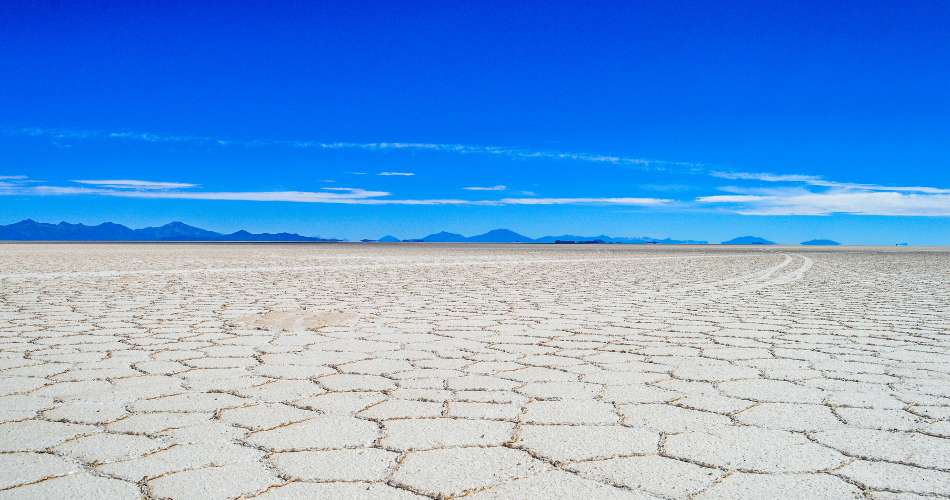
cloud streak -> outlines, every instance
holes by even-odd
[[[140,180],[122,179],[114,180],[73,180],[72,182],[85,185],[90,185],[115,189],[161,190],[179,189],[196,187],[196,184],[177,182],[161,182]]]
[[[329,142],[309,140],[263,139],[246,140],[201,136],[163,134],[147,132],[55,129],[38,127],[28,127],[4,130],[7,135],[26,137],[46,138],[57,142],[97,140],[144,142],[158,144],[190,144],[198,146],[225,147],[287,147],[301,149],[333,150],[392,151],[406,151],[498,156],[514,159],[536,159],[557,160],[633,167],[649,170],[683,170],[702,173],[708,169],[706,164],[695,162],[673,161],[591,153],[538,150],[509,147],[443,143],[403,142]]]
[[[950,189],[930,186],[896,186],[832,181],[816,175],[715,170],[705,163],[658,160],[577,152],[539,151],[521,148],[443,143],[397,142],[325,142],[309,140],[282,140],[270,139],[240,140],[213,137],[158,134],[149,132],[68,130],[41,128],[21,128],[0,131],[10,136],[44,138],[56,142],[83,141],[115,141],[164,144],[185,144],[204,147],[279,147],[320,150],[401,151],[494,156],[520,160],[539,159],[634,167],[640,169],[710,175],[715,178],[739,181],[740,187],[722,187],[719,194],[698,197],[692,202],[679,202],[674,206],[711,207],[746,215],[826,215],[840,213],[871,215],[950,216]],[[422,199],[398,199],[380,191],[357,190],[339,191],[325,189],[318,191],[242,192],[197,191],[191,183],[121,180],[82,180],[79,186],[42,186],[21,176],[0,177],[0,194],[82,194],[124,197],[323,203],[431,205],[544,205],[589,204],[646,206],[668,206],[673,202],[660,198],[611,197],[511,197],[492,200],[474,200],[450,198]],[[461,189],[476,192],[505,191],[506,186],[469,186]],[[413,176],[412,172],[382,171],[376,176]],[[748,185],[765,182],[769,187]],[[350,172],[356,176],[367,172]]]
[[[726,187],[720,189],[732,194],[705,196],[695,199],[699,204],[721,206],[736,213],[746,215],[781,215],[786,216],[847,214],[889,216],[950,216],[950,189],[919,186],[895,186],[829,181],[817,176],[734,172],[715,172],[714,176],[727,179],[759,181],[773,183],[790,183],[796,186],[777,188],[760,188]]]
[[[32,185],[10,182],[0,182],[0,195],[41,196],[92,196],[162,200],[187,200],[308,203],[361,205],[449,205],[472,206],[612,204],[619,205],[661,205],[669,200],[638,198],[514,198],[476,200],[447,198],[417,199],[392,198],[390,192],[347,187],[325,187],[318,191],[203,191],[187,189],[196,185],[187,183],[144,181],[127,179],[120,182],[115,180],[87,181],[74,181],[76,185],[61,186],[49,185]]]
[[[43,196],[66,195],[87,195],[129,198],[233,201],[321,203],[360,203],[383,197],[389,196],[390,192],[380,191],[373,191],[356,188],[327,188],[321,191],[191,191],[169,190],[139,190],[117,189],[104,187],[64,186],[30,186],[20,193]]]
[[[709,175],[719,178],[735,180],[754,180],[768,182],[808,182],[821,179],[820,177],[811,175],[762,173],[742,172],[714,171]]]
[[[0,195],[5,191],[16,191],[22,189],[26,186],[40,182],[25,175],[0,175]]]
[[[810,186],[830,188],[876,191],[901,192],[915,192],[931,194],[950,194],[950,189],[920,186],[889,186],[873,184],[839,182],[827,180],[820,176],[811,175],[733,172],[714,171],[709,174],[714,177],[738,180],[754,180],[773,183],[800,183]]]
[[[605,198],[504,198],[500,200],[501,203],[509,205],[565,205],[588,204],[619,205],[646,206],[657,206],[669,204],[672,200],[653,198],[621,197],[609,197]]]
[[[733,208],[736,213],[747,215],[828,215],[839,213],[862,215],[901,216],[950,216],[950,195],[930,195],[893,192],[847,191],[833,191],[819,193],[795,194],[784,196],[727,195],[701,197],[696,201],[706,204],[736,204]]]

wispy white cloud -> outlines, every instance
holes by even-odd
[[[697,162],[675,161],[590,153],[541,150],[513,147],[442,143],[406,142],[329,142],[309,140],[267,139],[245,140],[204,136],[181,135],[126,131],[75,130],[34,127],[2,130],[4,134],[31,137],[40,137],[62,142],[67,141],[101,140],[191,144],[204,146],[225,147],[288,147],[302,149],[384,151],[416,151],[470,155],[481,155],[500,156],[515,159],[537,159],[558,160],[634,167],[653,170],[665,170],[674,169],[697,172],[705,171],[708,165]]]
[[[513,198],[476,200],[447,198],[415,199],[392,198],[390,192],[348,187],[325,187],[318,191],[206,191],[187,189],[196,185],[185,183],[138,181],[127,180],[123,182],[105,181],[74,181],[77,185],[58,186],[54,185],[34,185],[17,182],[0,182],[0,195],[43,196],[95,196],[125,198],[265,202],[284,202],[362,205],[464,205],[479,206],[591,204],[654,205],[666,203],[668,200],[654,200],[642,198]],[[141,182],[149,182],[143,188]]]
[[[592,197],[575,197],[571,198],[504,198],[499,201],[503,204],[512,205],[564,205],[587,204],[624,205],[655,206],[669,204],[672,200],[653,198],[623,197],[606,197],[602,198]]]
[[[950,216],[950,195],[911,194],[898,192],[864,191],[840,191],[836,191],[785,196],[748,196],[734,195],[701,197],[697,200],[701,203],[718,203],[737,204],[733,209],[736,213],[748,215],[827,215],[840,213],[863,215],[900,216]]]
[[[0,178],[0,195],[5,191],[17,190],[25,186],[39,182],[40,181],[32,179],[25,175],[2,175]]]
[[[190,136],[123,131],[118,132],[24,128],[0,131],[9,135],[40,137],[64,143],[89,140],[128,141],[152,143],[177,143],[211,147],[281,147],[324,150],[413,151],[470,155],[488,155],[516,159],[541,159],[624,166],[653,170],[674,170],[685,173],[706,174],[719,178],[733,180],[742,185],[719,188],[721,194],[698,197],[695,204],[722,207],[735,213],[761,215],[821,215],[834,213],[945,216],[950,215],[950,189],[930,186],[890,186],[875,184],[832,181],[816,175],[726,171],[703,163],[660,160],[601,154],[536,150],[521,148],[443,143],[399,142],[326,142],[307,140],[276,140],[268,139],[240,140],[203,136]],[[673,201],[659,198],[604,197],[546,198],[535,197],[534,193],[522,191],[523,198],[512,197],[493,200],[437,199],[397,199],[384,192],[363,190],[343,191],[324,189],[319,191],[243,192],[197,191],[190,185],[151,187],[116,184],[88,184],[65,187],[30,185],[31,179],[0,178],[0,194],[63,194],[67,191],[92,195],[161,198],[176,198],[327,203],[433,205],[518,205],[603,204],[657,206],[671,205]],[[469,186],[468,191],[503,191],[497,186]],[[414,173],[385,171],[376,174],[386,176],[410,176]],[[384,194],[359,196],[359,192]],[[367,175],[367,172],[348,172],[353,175]]]
[[[196,187],[196,184],[177,182],[166,182],[124,179],[116,179],[114,180],[73,180],[72,182],[80,184],[97,186],[106,188],[121,189],[154,190],[164,190],[188,188]]]
[[[800,183],[810,186],[830,188],[876,191],[899,192],[915,192],[933,194],[950,194],[950,189],[920,186],[890,186],[874,184],[840,182],[827,180],[820,176],[810,175],[737,172],[730,172],[714,171],[709,174],[719,178],[739,180],[753,180],[774,183]]]
[[[829,181],[817,176],[803,175],[741,173],[715,173],[717,177],[740,180],[752,180],[773,183],[790,183],[796,185],[778,188],[729,186],[720,189],[732,194],[699,197],[695,200],[700,204],[720,205],[739,214],[752,215],[827,215],[839,213],[862,215],[901,216],[950,216],[950,189],[920,186],[895,186]]]
[[[737,180],[754,180],[768,182],[807,182],[820,180],[820,177],[811,175],[761,173],[743,172],[711,171],[709,175],[719,178]]]
[[[475,186],[463,187],[462,189],[470,191],[503,191],[507,190],[507,186],[503,185],[496,185],[494,186]]]
[[[354,203],[389,196],[390,192],[365,190],[358,188],[326,188],[321,191],[192,191],[170,190],[141,190],[115,189],[107,187],[59,186],[30,186],[20,192],[24,194],[43,195],[88,195],[130,198],[239,201],[321,203]]]
[[[388,171],[384,171],[376,174],[376,175],[381,176],[414,176],[415,174],[411,172],[404,172]]]
[[[950,189],[933,187],[919,186],[890,186],[873,184],[851,183],[847,183],[819,180],[810,181],[806,184],[813,186],[832,188],[854,190],[878,191],[891,192],[900,192],[934,194],[950,194]]]

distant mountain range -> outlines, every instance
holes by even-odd
[[[565,235],[555,236],[546,236],[538,238],[532,238],[507,229],[497,229],[481,234],[467,237],[461,234],[451,233],[445,231],[429,235],[423,238],[402,240],[406,242],[441,243],[603,243],[626,244],[706,244],[706,241],[690,240],[659,239],[646,237],[612,237],[604,235],[592,236]]]
[[[827,239],[814,239],[800,243],[800,245],[811,246],[837,246],[841,244],[836,241]]]
[[[303,236],[292,233],[268,233],[256,234],[243,230],[228,234],[224,234],[199,228],[179,222],[173,222],[157,227],[149,227],[138,229],[131,229],[123,225],[107,222],[93,226],[63,222],[56,224],[38,222],[30,219],[7,225],[0,225],[0,240],[39,241],[218,241],[241,242],[335,242],[340,240]]]
[[[773,245],[776,243],[760,237],[752,236],[742,236],[726,241],[722,242],[723,245]]]
[[[120,224],[109,222],[96,225],[74,224],[65,222],[47,223],[27,219],[8,225],[0,225],[0,241],[100,241],[213,242],[341,242],[346,240],[301,235],[294,233],[252,233],[242,230],[227,234],[207,230],[176,221],[161,226],[132,229]],[[468,236],[443,231],[417,239],[402,240],[391,235],[382,236],[375,242],[470,243],[523,243],[546,244],[655,244],[678,245],[685,244],[700,245],[709,243],[701,240],[678,240],[666,238],[637,237],[585,236],[569,234],[532,238],[507,229],[495,229],[482,234]],[[775,243],[756,236],[743,236],[722,243],[726,245],[771,245]],[[801,245],[838,245],[833,240],[810,240]],[[360,240],[367,243],[375,240]]]

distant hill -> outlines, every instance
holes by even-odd
[[[664,239],[649,239],[644,243],[655,244],[678,245],[704,245],[709,243],[704,240],[677,240],[666,238]]]
[[[461,234],[451,233],[445,231],[429,235],[423,238],[403,241],[414,242],[489,243],[536,243],[595,242],[621,244],[647,244],[651,243],[668,244],[706,244],[706,241],[694,240],[684,240],[662,239],[643,237],[611,237],[606,235],[590,236],[569,235],[547,236],[536,238],[532,238],[507,229],[495,229],[482,234],[467,237]]]
[[[336,242],[344,240],[304,236],[293,233],[263,233],[257,234],[242,230],[226,234],[200,228],[177,221],[160,226],[132,229],[123,225],[109,222],[96,225],[74,224],[65,222],[47,223],[27,219],[8,225],[0,225],[0,241],[113,241],[146,242],[150,241],[183,242],[189,241],[232,242]],[[495,229],[482,234],[468,236],[444,231],[428,235],[423,238],[402,240],[390,235],[383,236],[377,240],[359,240],[367,243],[374,242],[473,243],[556,243],[643,244],[706,244],[707,241],[662,239],[646,237],[613,237],[605,235],[591,236],[570,235],[546,236],[535,239],[507,229]]]
[[[551,243],[569,241],[589,241],[600,240],[604,242],[613,242],[613,239],[605,235],[593,236],[582,236],[578,235],[564,234],[565,235],[547,236],[540,237],[534,240],[535,243]]]
[[[600,241],[604,243],[619,244],[678,244],[701,245],[709,243],[704,240],[678,240],[666,238],[662,239],[646,237],[613,237],[605,235],[590,236],[568,235],[560,235],[558,236],[546,236],[533,240],[537,243],[549,243],[569,241],[581,242],[592,241]]]
[[[431,234],[417,241],[435,243],[456,242],[463,242],[467,239],[465,236],[458,234],[442,231],[442,232]]]
[[[527,243],[534,242],[534,239],[517,233],[513,231],[505,229],[495,229],[482,234],[473,236],[466,238],[466,242],[503,243]]]
[[[813,246],[837,246],[841,244],[836,241],[827,239],[814,239],[799,243],[800,245]]]
[[[444,231],[432,234],[419,239],[403,240],[409,242],[448,243],[506,243],[533,242],[531,238],[527,237],[506,229],[496,229],[483,234],[467,237],[463,235]]]
[[[337,240],[303,236],[292,233],[268,233],[256,234],[243,230],[228,234],[224,234],[207,230],[176,221],[161,226],[132,229],[122,225],[108,222],[93,226],[63,222],[56,224],[38,222],[30,219],[7,225],[0,225],[0,240],[33,241],[224,241],[247,242],[332,242]]]
[[[760,237],[752,236],[742,236],[726,241],[722,242],[723,245],[772,245],[776,243]]]

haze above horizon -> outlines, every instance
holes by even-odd
[[[723,241],[745,233],[787,243],[826,237],[848,244],[950,245],[950,70],[949,3],[943,2],[856,4],[677,3],[582,6],[568,2],[451,4],[354,2],[314,5],[281,2],[225,9],[211,2],[171,2],[158,5],[85,2],[80,5],[37,3],[8,6],[0,28],[0,132],[0,226],[24,219],[151,226],[179,219],[213,231],[290,232],[358,240],[394,233],[408,237],[446,230],[470,235],[505,226],[526,234],[609,235]]]

